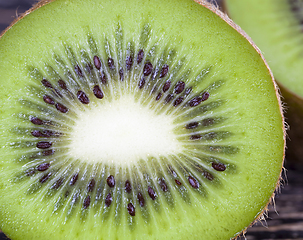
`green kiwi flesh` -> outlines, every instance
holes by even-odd
[[[253,40],[261,50],[267,60],[280,87],[284,100],[287,104],[286,111],[286,118],[291,130],[288,133],[290,141],[288,141],[286,154],[288,161],[295,161],[303,167],[302,148],[303,141],[302,137],[303,127],[303,67],[302,69],[303,59],[302,57],[303,47],[302,43],[303,39],[302,29],[303,17],[303,0],[270,0],[266,1],[258,0],[251,1],[247,0],[225,0],[224,5],[226,10],[230,16]]]
[[[10,27],[0,39],[0,112],[1,149],[0,166],[0,227],[12,240],[41,239],[88,239],[93,240],[120,239],[230,239],[235,237],[263,213],[279,184],[284,154],[284,125],[279,96],[270,71],[259,52],[228,18],[210,4],[188,0],[101,0],[57,0],[45,1]]]

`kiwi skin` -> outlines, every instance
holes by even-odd
[[[50,3],[51,2],[56,0],[40,0],[40,1],[33,5],[34,6],[22,14],[12,22],[11,23],[5,30],[1,32],[0,37],[1,38],[10,28],[24,17],[29,14],[33,11],[41,7],[46,4]]]
[[[279,89],[273,77],[273,75],[266,62],[261,52],[248,35],[238,26],[230,19],[217,8],[210,4],[201,0],[193,0],[196,2],[206,7],[217,14],[218,15],[231,26],[236,30],[242,34],[251,44],[256,50],[260,56],[261,56],[269,71],[275,88],[277,98],[279,102],[280,110],[283,121],[284,123],[283,110],[281,100],[281,96],[279,92]],[[45,5],[54,1],[56,0],[41,0],[41,1],[34,5],[31,9],[27,11],[23,14],[10,25],[6,30],[1,33],[0,37],[9,29],[16,23],[20,20],[25,16],[29,14],[33,11]],[[249,227],[261,219],[263,219],[263,217],[267,210],[269,204],[271,204],[275,196],[275,193],[273,193],[266,206],[263,210],[263,211],[259,213],[255,220]],[[279,182],[277,182],[276,189],[277,191],[280,187],[281,177],[283,170],[283,166],[281,169]],[[244,235],[247,229],[247,228],[241,232],[234,238],[232,239],[237,239],[238,237]],[[283,124],[284,140],[284,150],[285,148],[285,138],[286,132],[285,127]]]

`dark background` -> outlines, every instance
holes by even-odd
[[[275,209],[272,204],[269,208],[268,216],[266,222],[258,223],[248,230],[246,235],[247,240],[260,240],[281,239],[285,240],[290,239],[299,239],[303,240],[303,169],[299,170],[295,163],[289,163],[286,159],[286,177],[284,177],[284,184],[281,188],[275,199]],[[0,0],[0,32],[2,32],[16,17],[30,8],[37,1],[33,0]],[[4,234],[0,232],[0,240],[7,239]],[[240,238],[244,240],[244,237]]]

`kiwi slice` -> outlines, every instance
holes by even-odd
[[[0,110],[1,151],[0,170],[0,228],[12,239],[92,239],[231,239],[239,234],[257,218],[261,216],[279,183],[284,153],[284,125],[279,96],[271,74],[261,54],[226,16],[208,3],[188,0],[72,0],[42,1],[7,30],[0,40]]]
[[[280,87],[283,96],[287,104],[286,111],[286,117],[287,121],[290,126],[290,130],[288,133],[290,139],[287,144],[287,160],[294,163],[299,167],[303,167],[303,162],[302,158],[303,152],[303,142],[302,135],[303,131],[302,127],[303,123],[303,70],[302,65],[303,61],[302,54],[302,46],[303,36],[302,32],[303,16],[303,0],[269,0],[265,1],[257,0],[252,1],[246,0],[224,0],[225,9],[235,22],[249,34],[264,54]]]

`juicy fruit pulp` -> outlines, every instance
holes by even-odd
[[[279,180],[284,150],[284,131],[279,102],[270,72],[259,54],[245,38],[209,9],[189,0],[142,1],[56,0],[34,11],[15,24],[0,40],[1,103],[1,135],[0,226],[12,239],[226,239],[234,237],[252,222],[262,211],[271,197]]]

